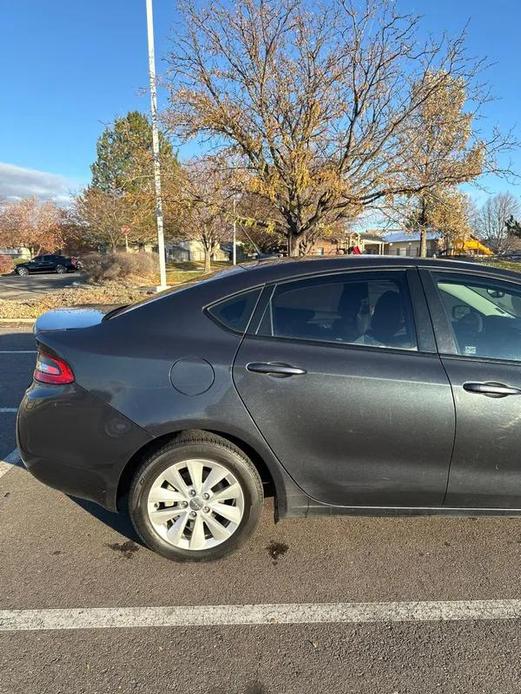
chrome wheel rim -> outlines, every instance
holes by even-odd
[[[176,548],[192,551],[198,551],[210,549],[228,540],[238,529],[244,514],[244,494],[237,478],[228,468],[214,461],[203,459],[191,459],[171,465],[157,477],[150,488],[147,499],[147,511],[150,522],[156,533],[166,542]]]

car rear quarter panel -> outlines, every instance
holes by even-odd
[[[151,440],[151,436],[130,420],[77,385],[55,386],[34,382],[25,395],[18,412],[17,427],[18,444],[24,463],[34,476],[49,486],[57,488],[69,494],[92,500],[114,510],[117,486],[114,471],[123,468],[134,452]]]
[[[242,336],[218,326],[201,308],[217,298],[214,290],[203,285],[149,304],[94,326],[78,330],[49,332],[39,335],[42,342],[68,360],[74,372],[78,385],[96,399],[116,410],[135,423],[153,439],[190,429],[203,429],[223,434],[252,448],[268,467],[277,490],[279,514],[286,515],[287,495],[292,496],[291,506],[299,513],[307,510],[307,499],[281,467],[259,432],[238,395],[232,382],[231,367]],[[172,367],[180,362],[188,369],[193,362],[207,364],[213,373],[212,383],[202,392],[193,395],[174,388],[171,377]],[[125,466],[118,461],[115,475],[120,476]],[[220,284],[219,295],[226,296],[227,287]]]

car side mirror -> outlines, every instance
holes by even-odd
[[[452,315],[453,319],[458,321],[462,319],[466,316],[470,314],[471,310],[469,306],[464,304],[461,304],[453,306],[452,311]]]

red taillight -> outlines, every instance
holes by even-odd
[[[66,361],[61,358],[40,350],[38,356],[33,376],[35,380],[44,383],[61,385],[73,383],[75,379],[71,368]]]

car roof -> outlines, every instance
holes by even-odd
[[[348,255],[346,256],[309,256],[298,258],[282,258],[258,261],[253,263],[247,263],[240,265],[249,273],[259,274],[263,282],[307,274],[317,274],[323,272],[359,269],[405,267],[413,267],[442,270],[457,270],[476,273],[492,274],[519,281],[521,280],[519,272],[486,265],[478,261],[470,261],[447,259],[381,255]]]
[[[167,290],[164,294],[182,293],[183,289],[200,290],[216,297],[245,290],[269,283],[302,278],[333,272],[374,269],[411,268],[423,268],[435,270],[462,271],[477,275],[501,277],[512,281],[521,282],[521,274],[515,271],[502,269],[476,262],[430,258],[378,255],[348,256],[308,256],[297,258],[281,258],[257,261],[229,267],[203,279]]]
[[[281,258],[266,260],[261,260],[229,267],[204,278],[172,287],[162,292],[145,298],[141,301],[120,309],[115,316],[119,318],[131,314],[140,309],[155,306],[171,300],[184,302],[188,300],[187,292],[196,305],[209,305],[228,296],[261,286],[268,283],[303,278],[326,273],[355,270],[405,268],[415,267],[442,270],[458,270],[486,276],[491,276],[521,282],[521,273],[501,269],[475,262],[401,256],[371,255],[351,256],[309,256],[298,258]]]

